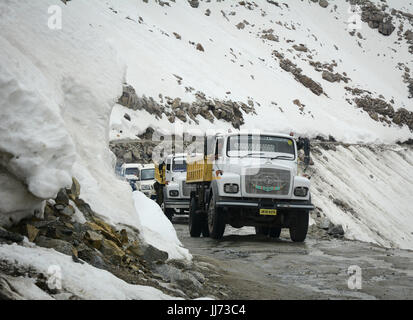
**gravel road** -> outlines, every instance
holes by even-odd
[[[218,269],[221,276],[218,281],[228,294],[228,299],[264,300],[283,299],[413,299],[413,251],[382,248],[371,244],[355,241],[332,239],[328,240],[318,238],[316,234],[310,233],[305,243],[294,243],[290,241],[288,231],[284,229],[279,240],[255,235],[254,228],[247,227],[235,229],[228,226],[223,239],[218,241],[208,238],[190,238],[188,230],[188,216],[174,216],[174,226],[181,241],[193,254],[195,261],[209,262]]]

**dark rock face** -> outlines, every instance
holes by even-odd
[[[280,67],[284,70],[294,75],[295,80],[299,82],[309,89],[315,94],[319,96],[320,95],[324,93],[324,91],[320,84],[319,84],[307,76],[303,74],[302,73],[302,69],[297,67],[297,65],[291,62],[291,61],[275,50],[274,49],[273,54],[277,59],[278,57]]]
[[[179,98],[173,99],[169,97],[165,97],[165,105],[158,104],[152,97],[148,98],[144,96],[139,98],[133,87],[129,85],[125,85],[123,94],[119,100],[118,103],[133,110],[144,110],[151,114],[154,114],[157,118],[161,118],[165,114],[171,123],[177,118],[186,123],[190,119],[198,124],[197,115],[200,115],[211,122],[215,119],[222,120],[232,123],[234,128],[238,129],[244,124],[243,113],[255,113],[254,105],[250,106],[242,102],[236,102],[229,100],[208,99],[203,92],[195,92],[196,101],[191,103],[184,102]],[[180,76],[176,76],[179,82],[183,80]],[[129,154],[129,160],[132,160],[133,154]]]
[[[362,97],[353,99],[358,107],[361,108],[369,114],[371,118],[377,121],[383,121],[389,123],[393,122],[395,124],[400,126],[407,125],[409,129],[413,131],[413,113],[403,108],[399,108],[396,112],[393,106],[382,99],[376,98],[367,95]]]
[[[199,6],[199,0],[190,0],[188,1],[191,7],[194,8],[198,8]]]
[[[383,11],[383,8],[379,8],[369,1],[359,1],[361,0],[356,1],[352,0],[350,4],[357,4],[361,5],[362,14],[361,16],[361,20],[369,25],[369,27],[374,29],[378,29],[379,33],[383,34],[384,36],[388,36],[392,34],[395,29],[395,27],[392,22],[392,16],[389,14]]]

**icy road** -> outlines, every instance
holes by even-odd
[[[357,241],[339,240],[321,240],[310,233],[304,244],[292,243],[289,238],[288,230],[284,229],[279,240],[256,235],[253,228],[234,229],[228,226],[223,239],[219,241],[208,238],[191,238],[188,233],[187,216],[174,216],[174,226],[181,241],[191,252],[196,260],[208,262],[216,266],[222,275],[220,281],[231,293],[228,299],[348,299],[413,299],[413,251],[383,248],[370,244]]]

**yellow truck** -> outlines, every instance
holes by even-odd
[[[186,183],[186,166],[187,155],[183,153],[167,155],[161,162],[155,164],[155,182],[154,186],[156,193],[157,204],[162,208],[166,216],[171,220],[175,214],[183,214],[189,210],[189,199],[192,186],[188,186]]]
[[[297,143],[291,136],[282,134],[250,134],[231,133],[221,134],[205,139],[205,145],[203,154],[188,155],[187,161],[186,184],[191,186],[189,212],[189,232],[192,237],[209,236],[215,239],[222,238],[227,224],[239,229],[244,226],[254,226],[257,234],[279,237],[282,228],[289,228],[291,239],[296,242],[301,242],[305,240],[308,228],[309,212],[315,208],[311,202],[310,187],[310,180],[303,176],[299,176],[297,167],[298,161]]]

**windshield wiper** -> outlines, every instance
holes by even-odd
[[[258,153],[249,153],[245,155],[240,157],[240,158],[244,158],[248,156],[257,155],[262,155],[263,153],[264,152],[260,152]]]
[[[285,159],[290,160],[294,159],[294,156],[290,156],[280,155],[281,156],[272,157],[271,160],[280,159],[284,158]]]

